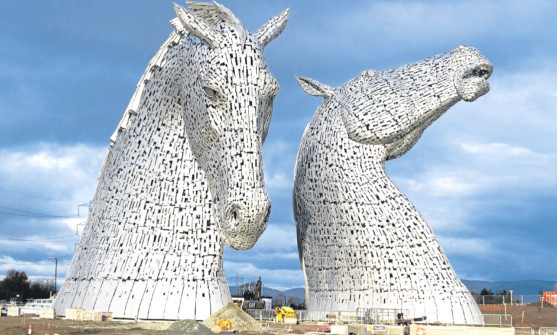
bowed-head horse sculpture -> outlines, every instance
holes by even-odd
[[[270,123],[274,99],[280,87],[266,65],[262,49],[284,30],[288,17],[288,9],[271,19],[254,34],[248,32],[230,10],[217,3],[188,2],[188,9],[175,5],[177,17],[171,22],[175,29],[150,62],[111,141],[111,146],[103,164],[88,220],[65,281],[54,305],[59,314],[64,314],[67,306],[113,312],[113,317],[137,319],[204,319],[232,300],[223,269],[223,249],[226,244],[235,249],[250,249],[266,228],[271,206],[265,187],[262,165],[262,148]]]

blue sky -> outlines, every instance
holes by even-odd
[[[266,182],[273,206],[269,227],[252,250],[245,252],[226,250],[224,262],[229,280],[234,285],[236,275],[247,280],[263,276],[264,285],[279,288],[304,287],[298,258],[291,204],[295,158],[302,134],[321,99],[306,95],[296,84],[294,74],[309,77],[337,87],[365,69],[384,70],[452,50],[460,44],[478,48],[495,65],[489,94],[472,103],[460,102],[426,131],[419,143],[407,155],[387,163],[388,173],[433,228],[459,277],[467,279],[490,280],[557,279],[557,144],[557,43],[556,2],[550,1],[231,1],[223,1],[252,32],[288,6],[292,12],[285,32],[265,49],[268,64],[281,86],[264,152]],[[171,1],[20,1],[1,1],[0,7],[0,275],[12,268],[26,271],[31,278],[54,277],[54,264],[47,257],[58,257],[60,278],[65,274],[79,236],[86,218],[85,208],[77,206],[92,200],[98,172],[111,136],[146,66],[173,27],[167,22],[174,17]]]

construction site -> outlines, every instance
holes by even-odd
[[[557,331],[557,308],[550,304],[541,302],[524,305],[479,305],[486,325],[480,326],[429,324],[427,320],[415,319],[405,319],[400,310],[361,309],[356,312],[318,312],[302,310],[295,310],[287,306],[279,306],[272,309],[266,309],[259,298],[252,297],[241,304],[231,302],[202,322],[191,320],[171,322],[167,321],[112,319],[111,313],[93,312],[81,309],[68,310],[64,318],[57,317],[47,308],[39,315],[19,314],[21,310],[13,307],[8,308],[8,316],[0,318],[0,335],[37,334],[213,334],[221,333],[254,334],[389,334],[395,335],[426,334],[503,334],[554,335]],[[251,295],[253,291],[247,291],[246,297]]]

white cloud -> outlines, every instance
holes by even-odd
[[[527,149],[519,147],[514,147],[504,143],[490,143],[486,144],[470,143],[463,143],[462,148],[468,153],[477,155],[490,156],[495,154],[498,155],[502,154],[515,156],[518,155],[523,155],[531,153],[531,151]]]
[[[3,279],[8,271],[12,269],[20,269],[17,271],[24,271],[31,280],[36,279],[54,279],[55,265],[56,267],[55,261],[47,259],[38,261],[24,261],[16,260],[8,256],[2,256],[0,259],[0,279]],[[60,285],[63,280],[63,276],[67,271],[70,266],[65,263],[58,261],[58,279],[57,283]]]
[[[269,190],[270,193],[276,190],[287,190],[285,189],[291,190],[293,187],[293,178],[285,173],[281,171],[282,172],[277,172],[273,174],[265,176],[265,182],[266,186]]]
[[[33,147],[21,149],[6,149],[0,150],[0,181],[5,189],[16,190],[20,193],[31,195],[34,197],[67,200],[68,202],[73,201],[75,206],[91,199],[95,188],[99,169],[107,149],[105,148],[93,147],[81,144],[66,146],[44,143]]]
[[[474,238],[464,238],[452,237],[441,235],[437,236],[445,251],[446,252],[453,255],[461,255],[472,256],[481,258],[486,257],[493,257],[492,248],[492,244],[488,239]]]
[[[460,143],[460,147],[452,147],[457,153],[449,160],[443,161],[438,165],[433,164],[419,174],[402,177],[399,170],[394,177],[397,183],[411,194],[418,194],[434,198],[470,198],[504,189],[515,188],[534,191],[540,188],[549,188],[557,185],[557,171],[552,167],[557,166],[557,153],[545,153],[535,152],[530,149],[504,143],[488,143],[470,142],[468,143]]]
[[[422,181],[418,181],[415,179],[401,178],[397,178],[397,182],[403,185],[407,185],[403,188],[408,189],[412,192],[419,192],[422,194],[426,193],[427,194],[436,197],[442,196],[443,197],[457,197],[468,196],[473,192],[474,186],[471,182],[467,182],[462,176],[437,174],[433,176],[427,176],[428,178]]]
[[[273,140],[266,143],[263,148],[265,183],[272,201],[273,201],[275,197],[288,197],[292,190],[293,186],[293,178],[294,166],[296,158],[297,148],[297,143],[289,142],[282,140]]]
[[[264,233],[263,233],[254,247],[253,250],[258,252],[263,251],[278,251],[297,250],[296,228],[294,223],[288,223],[286,224],[268,224],[267,228]]]
[[[0,247],[5,255],[0,261],[0,273],[12,268],[24,270],[29,276],[49,278],[53,275],[52,266],[46,258],[50,256],[59,258],[58,266],[59,277],[63,277],[67,267],[66,261],[71,258],[79,238],[75,233],[76,227],[86,221],[87,212],[86,208],[80,208],[80,217],[77,216],[78,205],[88,202],[93,196],[98,172],[107,148],[94,147],[81,144],[65,146],[48,143],[43,143],[31,147],[0,150],[0,205],[3,213],[0,217],[1,240]],[[45,218],[25,216],[30,213],[48,214],[61,217]],[[26,261],[22,259],[34,259],[36,261]]]
[[[461,143],[459,151],[449,160],[441,162],[417,173],[398,170],[392,177],[395,182],[414,204],[435,231],[456,234],[460,232],[474,229],[470,221],[488,213],[484,210],[479,214],[478,209],[500,201],[506,201],[509,209],[515,208],[517,200],[522,205],[530,201],[530,196],[538,194],[547,194],[556,196],[557,182],[557,154],[538,153],[522,147],[499,143]],[[510,200],[503,200],[511,195]]]
[[[62,240],[49,240],[44,237],[38,236],[29,236],[29,240],[23,241],[4,240],[0,240],[0,245],[6,248],[17,248],[18,253],[19,252],[27,250],[33,250],[37,249],[42,250],[46,254],[50,254],[55,255],[73,253],[74,249],[73,244],[78,242],[76,240],[66,237]]]

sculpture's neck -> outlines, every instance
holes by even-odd
[[[349,167],[355,174],[360,176],[367,175],[379,176],[380,178],[387,177],[386,175],[385,162],[388,151],[386,147],[382,145],[374,145],[360,144],[350,140],[353,148],[353,152],[356,152],[361,159],[347,159],[345,164],[349,165]]]

